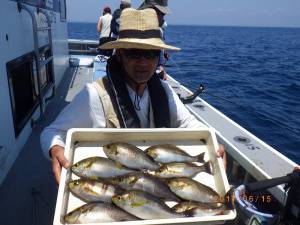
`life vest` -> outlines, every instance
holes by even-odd
[[[106,121],[106,127],[111,128],[140,128],[140,121],[135,111],[133,104],[131,100],[124,80],[121,76],[114,74],[110,74],[110,80],[107,76],[103,78],[97,80],[93,83],[97,90],[102,103],[105,117]],[[158,76],[155,73],[147,83],[150,99],[154,120],[154,124],[156,128],[170,127],[170,113],[168,99],[166,92],[164,89]],[[110,83],[113,82],[113,85]]]

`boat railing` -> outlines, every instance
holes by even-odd
[[[99,43],[98,41],[90,40],[72,39],[68,39],[69,54],[74,55],[83,55],[81,54],[88,55],[96,55],[98,54],[97,51]]]
[[[29,13],[30,17],[31,17],[33,33],[34,49],[34,53],[36,61],[35,65],[37,74],[37,81],[38,95],[40,110],[40,114],[39,118],[41,118],[44,114],[45,106],[43,93],[42,88],[41,74],[41,70],[44,66],[48,64],[51,65],[50,61],[51,62],[53,61],[52,42],[51,18],[50,17],[46,11],[42,9],[38,9],[37,13],[43,14],[45,17],[47,22],[47,26],[45,27],[46,26],[39,27],[37,21],[35,14],[35,12],[29,7],[21,2],[18,2],[17,5],[20,13],[23,9],[24,10]],[[38,32],[43,32],[47,30],[50,53],[50,56],[45,60],[41,58],[39,47],[39,37]],[[47,101],[54,96],[55,86],[55,77],[53,76],[52,79],[52,92],[51,96],[46,99],[45,101]],[[33,127],[36,122],[37,121],[32,119],[31,123]],[[53,63],[52,64],[51,69],[53,74]]]

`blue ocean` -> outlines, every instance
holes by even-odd
[[[175,53],[170,51],[170,59],[167,63],[166,69],[169,74],[191,90],[196,90],[201,83],[205,86],[206,92],[201,97],[236,122],[300,165],[300,28],[227,27],[207,26],[173,26],[168,27],[165,33],[166,39],[169,44],[179,47],[183,50]],[[98,40],[95,23],[68,23],[69,38],[80,39],[89,39]]]

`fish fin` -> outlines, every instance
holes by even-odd
[[[144,173],[148,175],[155,176],[155,171],[147,170],[142,170],[142,173]]]
[[[149,201],[141,201],[139,202],[135,201],[137,202],[132,202],[130,205],[133,207],[138,207],[146,205],[148,202]]]
[[[204,160],[205,152],[201,153],[200,154],[195,157],[197,157],[197,161],[200,162],[206,162]]]
[[[180,214],[182,214],[186,217],[194,217],[195,216],[195,212],[196,208],[192,208],[192,209],[185,210],[185,211]]]
[[[120,163],[116,161],[115,163],[116,167],[120,170],[124,168],[124,166]]]
[[[99,177],[97,176],[90,176],[89,179],[92,180],[99,180]]]
[[[211,162],[212,161],[209,161],[203,164],[204,170],[204,171],[209,174],[214,175],[214,171],[213,166]]]

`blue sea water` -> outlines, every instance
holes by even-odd
[[[169,26],[165,33],[167,42],[183,49],[178,52],[169,52],[171,57],[167,64],[167,72],[184,85],[193,90],[197,89],[199,84],[204,84],[207,93],[200,96],[236,122],[300,165],[300,28],[271,28],[237,27],[189,26]],[[90,23],[68,23],[69,38],[84,39],[99,39],[96,30],[96,24]]]

